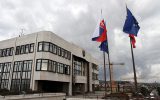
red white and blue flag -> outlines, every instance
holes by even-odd
[[[107,36],[106,33],[107,31],[106,26],[104,20],[101,20],[100,23],[98,23],[94,33],[93,34],[92,41],[102,42],[107,40]]]
[[[100,50],[108,53],[108,48],[107,35],[107,31],[104,19],[103,19],[99,22],[101,23],[98,23],[94,33],[93,34],[92,41],[94,41],[101,42],[100,47],[99,45]]]

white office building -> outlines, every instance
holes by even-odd
[[[92,92],[94,85],[99,84],[98,77],[98,64],[97,60],[93,58],[90,54],[83,49],[73,44],[68,42],[51,32],[47,31],[43,31],[35,33],[26,35],[18,37],[1,41],[0,42],[0,88],[3,89],[5,88],[11,91],[26,91],[31,90],[35,91],[54,92],[64,92],[71,96],[73,93],[82,92]]]

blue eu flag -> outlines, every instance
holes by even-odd
[[[123,29],[123,32],[134,35],[135,36],[137,36],[137,34],[140,28],[137,21],[133,15],[132,15],[131,11],[127,8],[127,15]]]

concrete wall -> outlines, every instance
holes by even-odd
[[[66,95],[67,94],[61,93],[42,93],[44,94],[40,93],[42,94],[34,94],[20,95],[15,95],[7,96],[3,97],[5,96],[0,96],[0,100],[61,100],[65,99]]]

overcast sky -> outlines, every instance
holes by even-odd
[[[136,45],[137,46],[134,50],[136,68],[137,72],[138,82],[151,82],[160,81],[160,26],[160,0],[0,0],[0,40],[4,40],[18,36],[21,32],[21,29],[24,29],[24,34],[28,34],[39,31],[51,31],[68,41],[73,43],[83,48],[102,63],[103,59],[102,52],[98,49],[99,43],[91,41],[92,35],[96,27],[97,22],[100,17],[100,10],[102,9],[103,12],[102,17],[106,20],[106,24],[108,32],[108,37],[109,47],[111,62],[123,62],[126,64],[123,66],[114,66],[114,79],[121,80],[128,78],[133,78],[132,62],[131,55],[129,40],[128,35],[122,32],[123,25],[126,17],[126,4],[138,21],[141,28],[138,34]],[[99,75],[103,74],[101,70]],[[107,74],[107,80],[109,77],[107,72]],[[102,76],[99,78],[103,78]]]

